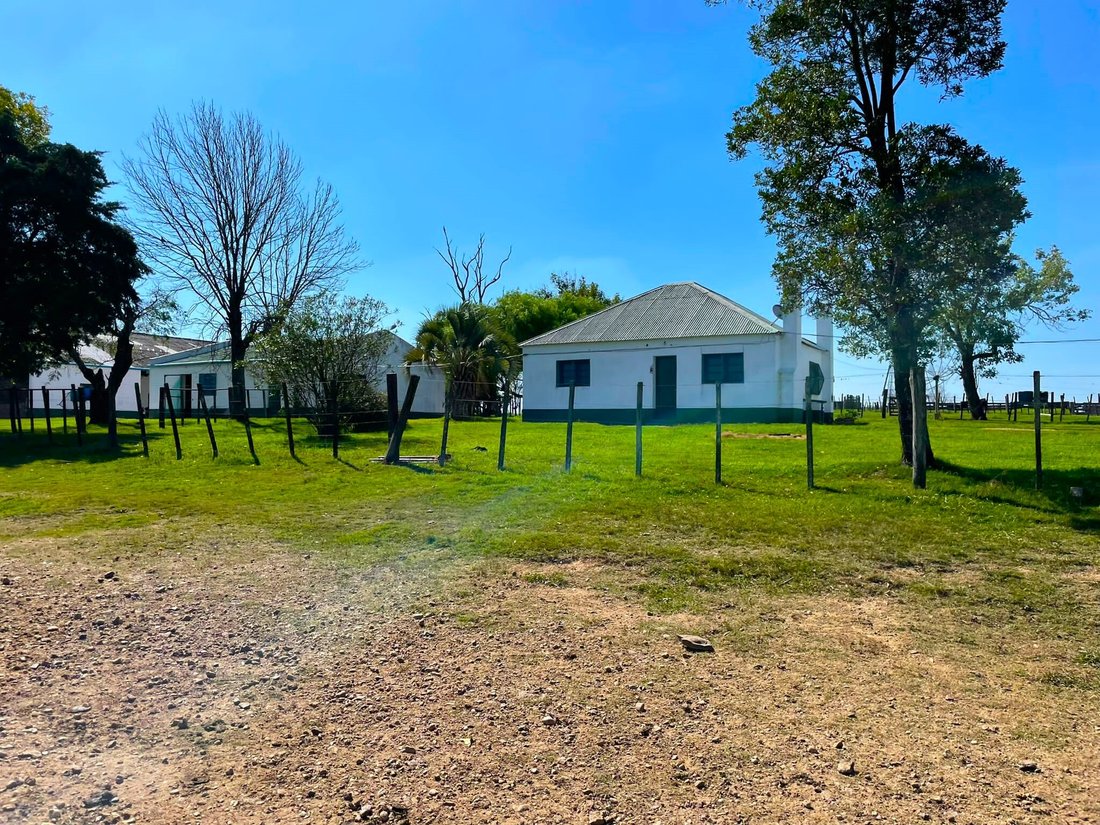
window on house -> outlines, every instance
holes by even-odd
[[[737,384],[744,383],[744,357],[743,353],[702,354],[702,384]]]
[[[200,373],[198,376],[198,385],[204,396],[208,398],[212,398],[216,397],[217,381],[217,373]]]
[[[579,359],[577,360],[560,360],[556,362],[556,387],[567,387],[571,384],[578,386],[590,386],[590,359]]]

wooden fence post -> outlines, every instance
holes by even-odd
[[[12,434],[18,434],[18,429],[16,421],[17,409],[17,389],[13,386],[9,388],[9,412],[10,426]]]
[[[34,404],[34,398],[33,391],[28,384],[27,395],[27,413],[29,420],[30,433],[35,433]]]
[[[888,390],[884,388],[882,395],[882,417],[884,420],[887,416]]]
[[[68,426],[67,399],[67,394],[64,388],[60,388],[62,408],[63,418],[63,435],[67,435]]]
[[[81,402],[77,392],[75,382],[69,386],[72,393],[73,403],[74,423],[77,439],[78,446],[83,446],[83,432],[81,410]]]
[[[1035,412],[1034,419],[1035,454],[1036,474],[1036,489],[1042,489],[1042,457],[1041,434],[1041,408],[1040,371],[1036,370],[1033,374],[1033,404]]]
[[[329,401],[331,408],[331,420],[330,424],[332,431],[332,442],[331,446],[333,459],[339,460],[339,440],[340,434],[339,411],[339,388],[338,381],[332,381],[330,386]]]
[[[640,477],[642,473],[642,435],[643,403],[643,382],[639,381],[637,385],[636,417],[635,438],[635,476]]]
[[[158,425],[160,429],[164,429],[166,425],[165,395],[163,391],[158,394]],[[164,387],[167,387],[167,382],[165,382]]]
[[[916,366],[910,372],[910,386],[913,408],[912,463],[912,480],[915,488],[924,489],[927,483],[927,468],[928,440],[925,374],[922,366]],[[960,421],[962,417],[962,405],[960,405]]]
[[[506,435],[509,411],[510,397],[509,387],[506,382],[502,395],[501,418],[501,424],[498,453],[498,460],[497,467],[498,471],[503,471],[505,459]]]
[[[454,398],[455,390],[453,378],[450,386],[445,388],[444,413],[440,452],[437,460],[440,467],[445,466],[449,433],[449,427],[454,404]]]
[[[805,380],[804,393],[806,436],[807,474],[807,489],[814,490],[814,462],[813,439],[813,418],[811,388],[811,379],[808,375]]]
[[[214,431],[212,425],[207,404],[205,398],[205,394],[201,386],[198,391],[197,402],[197,409],[200,409],[205,422],[212,450],[212,457],[216,460],[219,456],[219,452]]]
[[[50,404],[48,389],[44,386],[41,389],[43,398],[45,423],[47,435],[48,443],[52,444],[52,426]]]
[[[715,484],[722,484],[722,430],[721,387],[721,382],[715,382],[715,405],[716,411],[715,428]]]
[[[391,465],[400,461],[400,446],[414,400],[416,391],[421,377],[413,373],[409,378],[409,381],[393,434],[390,439],[384,461],[385,464]]]
[[[282,392],[290,456],[296,458],[292,421],[290,399],[287,384],[283,381],[281,386]]]
[[[1065,409],[1065,395],[1063,392],[1060,396],[1059,422],[1064,421]]]
[[[391,372],[386,374],[387,400],[387,412],[388,438],[392,438],[399,414],[398,391],[398,378],[397,374]]]
[[[170,418],[175,446],[177,460],[182,460],[182,452],[174,406],[169,386],[166,381],[162,388],[163,405],[167,407]]]
[[[572,457],[572,444],[575,390],[575,382],[571,381],[569,385],[567,420],[565,467],[566,472],[571,471]]]
[[[146,429],[144,411],[141,394],[140,382],[135,382],[134,386],[140,435],[142,440],[143,456],[149,458],[149,452]]]
[[[247,388],[243,388],[243,404],[241,405],[242,411],[243,421],[246,433],[246,437],[250,454],[256,466],[260,464],[254,445],[249,412],[249,396]]]

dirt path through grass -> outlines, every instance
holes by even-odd
[[[633,590],[638,572],[580,563],[551,567],[494,562],[468,565],[439,580],[401,564],[355,569],[279,547],[216,544],[205,538],[167,553],[104,555],[94,560],[63,539],[37,538],[15,543],[0,561],[4,621],[0,633],[0,820],[15,822],[332,822],[488,823],[979,822],[1095,822],[1100,820],[1100,691],[1058,684],[1058,674],[1087,678],[1089,669],[1073,665],[1073,646],[969,620],[952,611],[919,611],[887,595],[858,598],[744,595],[716,597],[702,615],[650,616]],[[673,633],[696,632],[715,642],[716,655],[684,655]]]

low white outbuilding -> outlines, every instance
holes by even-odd
[[[149,407],[150,385],[150,362],[159,357],[191,350],[206,343],[199,339],[134,332],[130,337],[133,348],[132,365],[117,391],[115,402],[116,414],[122,417],[135,417],[138,409],[138,400],[135,385],[139,388],[143,407]],[[51,414],[59,414],[63,408],[73,408],[72,387],[87,393],[91,386],[75,362],[67,361],[49,366],[36,375],[29,376],[27,386],[30,392],[30,411],[39,416],[48,397]],[[106,376],[114,363],[114,340],[109,336],[101,336],[80,345],[78,351],[81,360],[93,371],[102,370]],[[25,410],[26,401],[22,401]]]
[[[154,388],[168,384],[176,411],[186,416],[197,413],[198,389],[202,390],[205,401],[212,414],[223,415],[229,412],[232,381],[232,368],[229,344],[225,341],[154,359],[149,366],[151,383]],[[411,344],[393,333],[385,331],[378,334],[390,336],[389,346],[379,366],[379,375],[394,371],[398,378],[399,399],[403,399],[411,374],[419,374],[420,380],[412,409],[413,416],[424,417],[443,415],[443,374],[436,368],[421,364],[406,364],[406,356],[412,348]],[[247,404],[251,416],[275,415],[281,408],[280,387],[269,385],[247,364],[244,369]],[[374,388],[384,393],[386,388],[384,376]]]
[[[716,384],[720,384],[723,422],[795,422],[803,420],[805,380],[815,363],[824,375],[824,385],[813,406],[822,420],[832,420],[833,332],[829,318],[817,319],[814,340],[803,337],[801,312],[785,314],[781,326],[696,282],[667,284],[523,342],[524,421],[565,421],[571,382],[575,388],[574,420],[612,424],[635,423],[639,383],[644,423],[695,423],[715,420]]]

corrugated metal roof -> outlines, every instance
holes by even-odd
[[[556,344],[612,342],[739,335],[755,335],[782,332],[781,328],[759,315],[729,299],[694,282],[683,282],[665,285],[523,342],[522,347]]]

